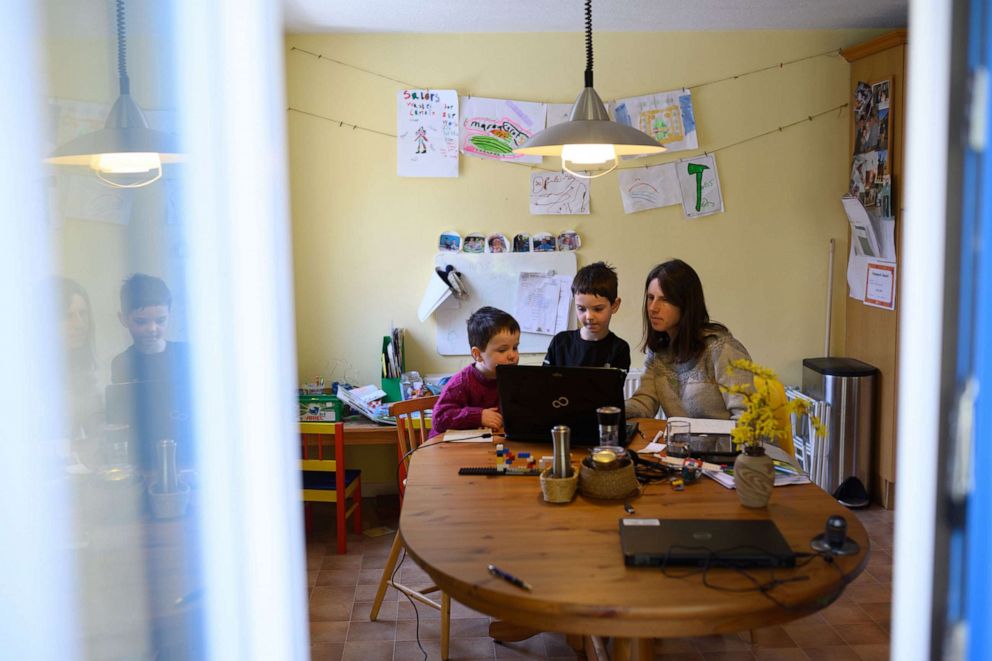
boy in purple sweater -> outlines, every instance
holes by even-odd
[[[499,400],[495,370],[498,365],[517,364],[519,356],[520,326],[510,314],[498,309],[486,306],[475,311],[467,321],[468,338],[474,363],[467,366],[451,377],[433,408],[431,437],[438,435],[449,429],[471,429],[483,427],[497,431],[503,428],[503,420],[499,408]]]

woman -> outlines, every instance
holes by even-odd
[[[695,271],[683,261],[675,259],[658,265],[648,274],[645,285],[644,324],[645,333],[642,348],[646,353],[645,372],[638,390],[625,404],[627,417],[654,417],[660,407],[667,418],[675,416],[698,418],[730,419],[739,417],[744,409],[743,396],[722,392],[720,387],[751,382],[749,373],[735,371],[728,374],[727,367],[731,360],[750,357],[744,346],[721,324],[710,321],[700,280]]]
[[[70,438],[92,438],[98,433],[103,417],[103,401],[97,386],[96,365],[94,354],[94,327],[89,298],[85,290],[75,281],[65,278],[55,278],[55,286],[61,294],[62,310],[62,333],[65,350],[65,402],[68,410],[67,425]]]

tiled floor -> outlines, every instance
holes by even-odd
[[[823,611],[792,623],[758,630],[752,644],[745,634],[659,640],[655,649],[655,659],[742,661],[746,660],[791,661],[888,660],[889,647],[893,526],[894,512],[874,509],[854,511],[869,533],[873,548],[867,569],[845,591],[839,600]],[[316,661],[418,661],[424,658],[417,645],[417,624],[411,604],[390,588],[377,622],[369,622],[368,614],[393,536],[372,538],[349,534],[347,555],[336,555],[332,511],[316,510],[307,544],[308,578],[310,604],[311,657]],[[515,659],[578,659],[560,635],[545,633],[520,643],[496,644],[487,635],[490,618],[452,601],[450,659],[464,661]],[[419,638],[431,661],[439,658],[439,612],[420,606]],[[409,558],[400,569],[399,578],[412,585],[427,584],[429,579]],[[396,525],[395,518],[378,521],[373,500],[365,501],[366,526]]]

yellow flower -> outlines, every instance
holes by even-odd
[[[805,401],[797,399],[790,400],[786,397],[784,388],[774,371],[745,359],[738,359],[730,362],[727,369],[728,374],[738,370],[751,373],[753,383],[720,386],[724,392],[742,395],[745,408],[731,433],[733,441],[737,446],[760,446],[764,440],[775,441],[786,451],[793,453],[791,419],[793,414],[809,414],[808,407]],[[825,429],[820,420],[814,416],[810,416],[818,436],[825,435]]]

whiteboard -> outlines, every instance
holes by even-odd
[[[567,251],[542,253],[484,253],[480,254],[445,252],[437,253],[434,266],[442,268],[452,265],[460,272],[469,297],[460,301],[451,296],[433,313],[437,325],[436,348],[440,355],[470,355],[466,324],[471,313],[483,306],[492,306],[513,314],[519,274],[523,272],[537,272],[574,277],[576,270],[576,253]],[[520,353],[545,353],[553,336],[533,333],[521,333]],[[574,309],[569,305],[569,328],[574,327]]]

